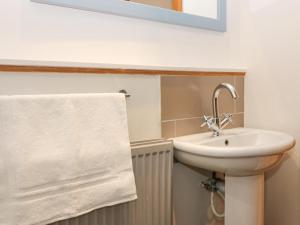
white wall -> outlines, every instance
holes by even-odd
[[[248,66],[248,73],[246,79],[246,106],[245,110],[246,114],[246,126],[277,130],[287,132],[295,136],[299,144],[300,138],[300,66],[299,60],[300,46],[300,32],[299,28],[300,14],[300,1],[296,0],[249,0],[244,3],[242,20],[244,25],[242,30],[243,50]],[[300,219],[300,148],[298,144],[295,149],[291,152],[280,168],[268,173],[266,177],[266,225],[300,225]]]
[[[122,89],[126,89],[131,96],[127,100],[127,107],[129,131],[131,141],[160,138],[161,137],[160,120],[160,78],[157,76],[150,76],[116,75],[112,75],[76,74],[55,74],[39,73],[35,74],[27,73],[8,73],[0,72],[0,95],[25,94],[49,94],[72,93],[90,93],[117,92]]]
[[[220,33],[185,27],[110,15],[34,3],[28,0],[0,0],[0,22],[1,26],[0,45],[0,59],[14,59],[41,60],[63,61],[97,63],[167,66],[216,67],[241,67],[239,52],[235,47],[235,32]],[[231,12],[230,20],[235,21],[234,17],[238,16],[238,10],[232,8],[237,14]]]

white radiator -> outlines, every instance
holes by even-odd
[[[87,214],[74,218],[50,224],[53,225],[171,225],[171,185],[173,158],[173,149],[171,141],[159,140],[154,140],[152,141],[138,142],[132,143],[132,153],[133,167],[137,188],[138,200],[131,202],[117,205],[96,210]]]

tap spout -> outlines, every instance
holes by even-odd
[[[220,123],[219,111],[218,102],[219,95],[221,90],[224,89],[228,91],[231,95],[233,99],[237,99],[238,97],[237,91],[236,90],[234,86],[228,83],[220,83],[215,89],[213,93],[212,103],[213,107],[213,118],[215,118],[215,122],[218,127],[220,127],[221,124]]]

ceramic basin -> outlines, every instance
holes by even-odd
[[[175,156],[180,162],[193,166],[205,169],[224,173],[233,176],[240,176],[260,174],[278,164],[282,158],[285,152],[292,148],[295,143],[295,139],[291,136],[284,133],[265,130],[245,128],[236,128],[222,131],[221,135],[217,137],[213,137],[211,132],[191,135],[174,138]]]

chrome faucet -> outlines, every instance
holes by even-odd
[[[234,86],[230,84],[226,83],[220,83],[215,89],[213,93],[212,100],[213,112],[213,116],[204,116],[204,122],[202,125],[202,127],[206,125],[213,131],[213,136],[219,136],[220,134],[221,129],[225,128],[228,124],[232,122],[232,114],[225,113],[223,116],[224,118],[221,120],[219,113],[218,102],[219,102],[218,98],[219,98],[220,91],[223,89],[228,90],[231,95],[233,99],[237,99],[238,95]]]

